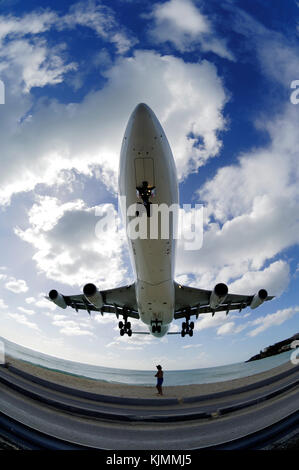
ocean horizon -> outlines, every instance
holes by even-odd
[[[0,337],[0,341],[4,343],[5,355],[7,355],[38,366],[67,374],[103,381],[111,383],[133,385],[153,385],[155,381],[155,370],[139,370],[114,368],[76,362],[51,356],[25,347],[12,342]],[[235,363],[226,365],[196,369],[180,370],[170,370],[164,369],[164,385],[169,386],[199,384],[219,382],[236,379],[249,376],[266,371],[279,366],[290,361],[290,356],[293,351],[287,351],[280,354],[256,361]]]

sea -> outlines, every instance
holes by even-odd
[[[83,363],[70,361],[45,354],[19,345],[0,337],[0,359],[4,360],[5,354],[38,366],[60,372],[77,376],[113,383],[145,386],[154,384],[156,370],[134,370],[105,367]],[[170,386],[209,383],[225,381],[249,376],[272,369],[290,361],[291,350],[280,354],[263,359],[246,363],[242,362],[214,367],[184,370],[164,370],[164,385]]]

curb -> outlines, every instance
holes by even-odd
[[[45,404],[80,416],[84,416],[106,420],[110,420],[130,422],[147,422],[166,423],[211,418],[211,413],[198,411],[192,412],[187,414],[183,413],[177,414],[167,414],[167,410],[163,413],[162,409],[157,415],[153,410],[153,414],[149,415],[123,414],[120,410],[114,412],[97,409],[84,408],[81,404],[70,404],[56,400],[52,398],[42,395],[36,391],[28,390],[21,385],[13,383],[7,378],[0,376],[0,382],[23,395]]]
[[[122,409],[114,412],[109,410],[102,410],[99,408],[91,408],[85,407],[80,403],[67,403],[59,401],[59,397],[55,398],[46,396],[37,391],[26,389],[26,384],[12,383],[9,377],[0,377],[0,381],[12,389],[28,397],[45,404],[74,414],[107,420],[112,420],[126,422],[147,422],[164,423],[188,421],[202,419],[214,418],[258,404],[286,392],[299,384],[299,378],[283,387],[253,399],[231,405],[208,412],[204,411],[199,411],[185,410],[180,413],[170,414],[165,410],[161,410],[157,415],[154,410],[152,414],[136,414],[136,410],[131,413],[122,413]]]
[[[8,365],[8,370],[14,374],[19,376],[27,380],[42,386],[49,389],[60,392],[70,395],[87,399],[94,401],[108,403],[127,405],[139,405],[154,406],[177,405],[179,402],[179,400],[175,398],[162,398],[148,399],[124,397],[119,397],[107,395],[98,394],[82,390],[80,390],[69,387],[51,382],[15,368],[15,367]]]
[[[265,401],[281,394],[289,390],[299,384],[299,379],[298,379],[293,382],[283,387],[273,391],[260,397],[233,405],[228,406],[226,407],[220,408],[217,410],[220,416],[231,412],[236,411],[261,403]]]
[[[67,441],[62,440],[33,429],[11,418],[0,412],[0,428],[3,434],[14,443],[26,449],[39,450],[45,449],[52,450],[87,450],[91,451],[108,450],[104,448],[103,449],[85,446]],[[249,434],[233,440],[214,445],[190,449],[190,451],[233,450],[237,450],[248,449],[252,450],[259,449],[264,444],[269,444],[277,435],[281,436],[298,425],[299,419],[299,412],[297,411],[266,427]]]
[[[209,446],[202,448],[197,449],[200,450],[208,451],[213,450],[243,450],[247,449],[254,450],[258,450],[262,448],[262,445],[269,444],[277,435],[281,436],[285,434],[290,432],[293,428],[297,428],[299,421],[299,412],[297,411],[285,417],[273,424],[249,434],[229,441],[214,445]]]
[[[271,384],[285,378],[294,373],[299,371],[299,366],[295,366],[288,370],[274,376],[262,380],[258,382],[230,390],[228,390],[211,394],[196,396],[184,398],[183,401],[185,403],[193,403],[198,401],[202,401],[215,399],[222,398],[229,396],[243,393],[263,387]]]
[[[109,395],[103,395],[76,389],[45,380],[11,366],[6,364],[5,367],[12,373],[32,382],[52,390],[64,393],[70,395],[104,403],[109,403],[125,405],[144,406],[163,406],[193,403],[221,398],[243,393],[263,387],[289,376],[296,372],[299,372],[299,366],[295,366],[288,370],[281,373],[258,382],[237,388],[216,393],[182,398],[155,398],[151,399],[143,398],[118,397]]]

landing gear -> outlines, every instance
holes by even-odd
[[[194,322],[189,322],[190,317],[186,317],[186,321],[182,323],[181,337],[182,336],[183,338],[187,334],[191,337],[193,336],[194,324]]]
[[[161,326],[162,322],[157,320],[155,320],[151,322],[152,328],[152,333],[161,333]]]
[[[126,317],[124,317],[124,324],[121,320],[118,325],[120,330],[120,336],[125,336],[123,335],[128,334],[129,338],[132,335],[131,324],[132,323],[128,322]]]

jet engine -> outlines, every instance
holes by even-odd
[[[51,301],[52,301],[58,306],[64,309],[66,309],[67,305],[62,295],[56,290],[51,290],[48,295]]]
[[[268,295],[267,291],[264,289],[260,289],[257,294],[255,294],[250,304],[251,309],[254,309],[261,305],[266,299]]]
[[[211,309],[216,309],[225,299],[228,293],[228,289],[227,285],[223,283],[218,283],[214,288],[211,294],[210,299],[210,305]]]
[[[89,283],[84,286],[83,291],[84,294],[88,301],[92,303],[95,307],[100,308],[104,305],[103,299],[102,295],[95,285],[91,283]]]

